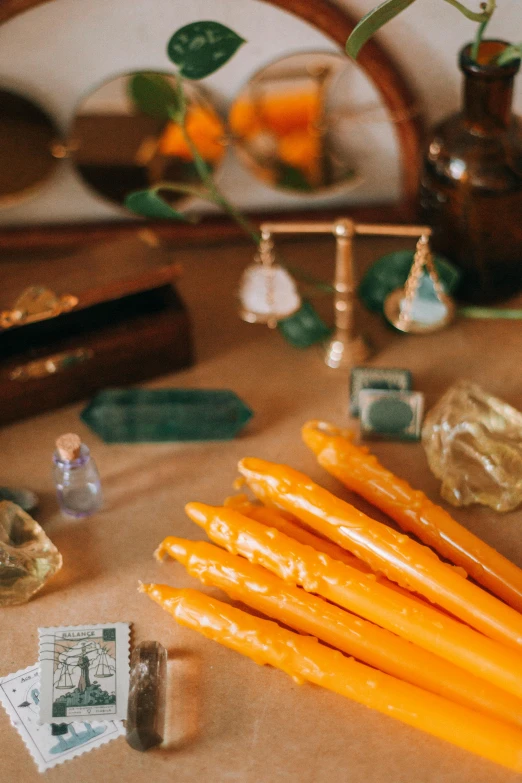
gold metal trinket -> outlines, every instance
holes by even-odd
[[[52,318],[72,310],[78,303],[78,298],[71,295],[57,296],[52,290],[39,286],[30,286],[18,297],[11,310],[0,311],[0,329],[7,329]]]
[[[325,363],[332,368],[350,368],[363,362],[371,353],[362,335],[357,332],[354,310],[356,291],[356,279],[353,252],[353,241],[356,236],[379,236],[416,237],[422,234],[423,242],[431,232],[430,227],[413,225],[363,224],[357,223],[349,218],[340,218],[332,222],[263,223],[260,227],[262,236],[267,242],[274,233],[288,233],[333,234],[336,240],[336,254],[334,282],[333,280],[335,327],[333,335],[325,344]],[[440,288],[440,284],[432,263],[430,263],[431,255],[421,263],[427,266],[429,272],[432,268],[437,281],[438,289],[443,298],[447,298]]]
[[[239,288],[239,296],[241,305],[240,317],[247,322],[267,324],[271,328],[275,328],[278,321],[291,315],[297,311],[301,305],[301,300],[295,283],[292,277],[283,267],[276,263],[273,241],[269,232],[262,230],[260,245],[254,263],[248,267],[243,274]]]
[[[426,334],[435,332],[447,326],[453,320],[455,313],[455,304],[452,298],[444,292],[433,261],[433,257],[430,249],[428,236],[424,233],[417,242],[413,264],[404,287],[394,290],[386,299],[384,305],[384,311],[388,320],[400,331],[415,334]],[[423,275],[426,270],[433,285],[435,297],[432,301],[424,301],[424,305],[420,305],[419,289]]]

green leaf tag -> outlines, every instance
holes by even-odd
[[[373,9],[362,18],[351,33],[346,44],[346,50],[348,55],[356,59],[362,47],[375,32],[409,6],[415,1],[413,0],[386,0]]]
[[[167,120],[179,110],[179,101],[174,87],[166,76],[152,72],[140,72],[132,75],[127,87],[129,96],[138,110],[147,115],[162,120]]]
[[[330,335],[331,331],[321,319],[310,302],[305,299],[297,312],[286,318],[279,321],[277,327],[279,331],[288,343],[297,348],[305,349],[315,343],[325,339]]]
[[[213,73],[229,60],[237,50],[246,41],[233,31],[219,23],[211,21],[202,21],[189,24],[181,28],[173,35],[168,44],[167,50],[169,58],[179,67],[181,75],[189,79],[201,79]]]
[[[125,199],[125,206],[130,210],[144,217],[152,219],[172,219],[184,221],[186,220],[185,216],[173,208],[153,190],[132,191]]]

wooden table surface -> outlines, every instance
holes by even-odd
[[[310,685],[299,686],[281,672],[262,667],[175,624],[162,609],[136,591],[138,580],[166,582],[179,586],[198,586],[177,563],[156,564],[151,554],[167,533],[198,539],[201,531],[184,517],[183,506],[190,499],[219,504],[232,490],[237,461],[244,456],[257,456],[301,468],[323,485],[348,497],[319,467],[300,440],[300,427],[308,418],[323,418],[348,425],[348,372],[327,369],[317,348],[301,351],[288,346],[277,332],[240,322],[236,314],[235,286],[252,253],[247,245],[174,252],[173,259],[185,263],[180,287],[193,316],[197,362],[191,370],[159,379],[149,385],[233,389],[255,410],[255,416],[239,438],[229,443],[105,445],[78,420],[81,403],[0,430],[0,485],[25,485],[36,491],[42,498],[39,519],[64,556],[64,569],[26,606],[0,609],[0,675],[11,673],[37,661],[37,627],[120,621],[132,622],[132,641],[158,640],[169,650],[169,687],[172,694],[167,747],[141,754],[129,748],[122,738],[44,773],[49,783],[75,779],[75,783],[148,780],[154,783],[420,783],[513,783],[521,777],[357,704]],[[442,333],[421,337],[392,334],[373,314],[364,316],[364,326],[375,347],[373,365],[410,368],[415,388],[424,392],[428,409],[458,377],[471,379],[522,410],[521,362],[522,330],[521,322],[460,320]],[[51,476],[51,458],[55,437],[64,432],[77,431],[89,445],[100,469],[106,500],[104,511],[82,522],[64,519],[58,513]],[[452,511],[457,519],[522,566],[522,513],[500,515],[481,507]],[[438,501],[438,481],[431,475],[420,444],[376,443],[372,447],[383,463]],[[0,782],[32,783],[41,779],[26,748],[0,708]],[[329,280],[333,270],[333,240],[310,240],[285,246],[287,259]],[[396,244],[379,240],[366,240],[357,248],[360,267]],[[332,302],[325,298],[319,306],[329,316]]]

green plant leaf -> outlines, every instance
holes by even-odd
[[[220,23],[211,21],[202,21],[189,24],[181,28],[173,35],[168,44],[167,50],[169,58],[178,66],[181,74],[188,79],[201,79],[213,73],[229,60],[237,50],[246,41],[233,31]]]
[[[499,66],[506,65],[517,59],[522,59],[522,43],[508,46],[504,50],[499,56],[496,61]]]
[[[127,88],[129,97],[140,112],[157,119],[167,120],[179,110],[179,102],[175,88],[166,77],[161,74],[152,72],[140,72],[132,75]]]
[[[347,54],[353,58],[356,59],[362,47],[375,32],[409,6],[415,1],[413,0],[385,0],[385,1],[365,15],[359,22],[354,29],[347,40],[346,47]]]
[[[297,348],[304,349],[316,343],[325,339],[332,333],[332,329],[327,326],[320,317],[311,303],[304,299],[299,310],[287,318],[278,321],[277,327],[280,332],[288,343]]]
[[[186,217],[181,213],[172,208],[166,201],[153,190],[132,191],[125,199],[125,206],[133,212],[147,218],[156,219],[170,219],[186,221]]]

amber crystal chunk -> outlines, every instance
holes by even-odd
[[[441,494],[449,502],[457,506],[479,503],[490,507],[497,511],[509,511],[522,503],[522,413],[501,400],[487,393],[476,384],[466,381],[461,381],[449,389],[427,415],[422,432],[422,441],[432,473],[442,480]]]
[[[19,506],[10,501],[0,501],[0,607],[24,603],[47,582],[62,566],[62,556],[37,522]]]

